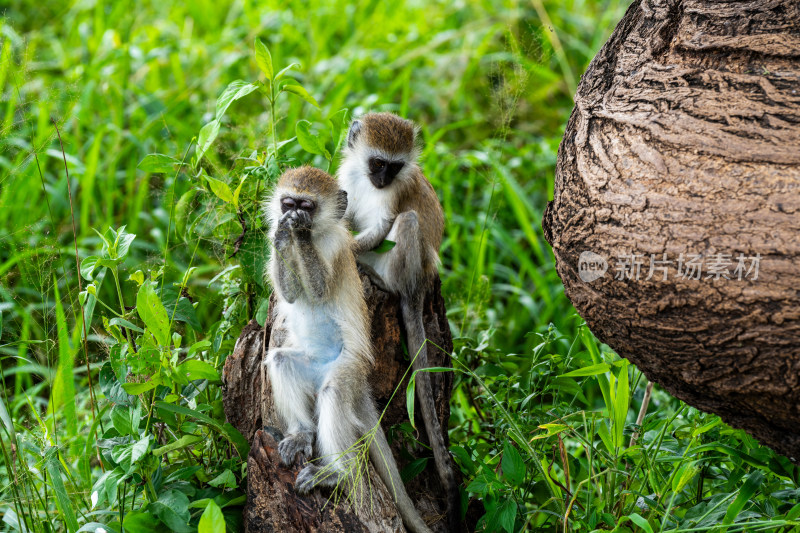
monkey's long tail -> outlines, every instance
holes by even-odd
[[[419,400],[427,434],[434,454],[434,459],[441,483],[446,495],[448,532],[457,533],[461,532],[461,499],[456,481],[453,462],[445,444],[444,435],[436,411],[432,389],[430,372],[417,372],[416,377],[416,395]],[[405,298],[401,298],[401,307],[406,330],[409,353],[413,361],[414,371],[428,367],[427,348],[424,330],[422,296],[409,301]]]
[[[371,460],[378,473],[390,492],[401,515],[404,525],[413,533],[432,533],[417,511],[406,491],[399,472],[384,433],[375,416],[375,424],[378,424],[375,439],[369,449]]]

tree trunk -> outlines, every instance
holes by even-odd
[[[720,414],[727,423],[745,430],[790,458],[800,458],[800,148],[800,5],[797,1],[653,0],[634,2],[582,78],[558,156],[554,200],[546,209],[543,225],[569,298],[597,337],[634,363],[651,379],[691,405]]]
[[[354,505],[343,502],[334,506],[330,491],[316,490],[304,497],[294,493],[294,480],[300,468],[286,468],[279,463],[276,449],[282,428],[274,410],[269,383],[262,362],[268,348],[282,344],[281,324],[275,324],[274,301],[271,301],[268,319],[263,329],[253,320],[242,332],[233,352],[226,361],[223,376],[225,387],[223,399],[227,420],[252,442],[248,465],[248,501],[244,513],[245,531],[368,532],[405,531],[387,489],[370,466],[370,495]],[[372,325],[373,352],[376,361],[369,381],[379,412],[385,410],[382,425],[401,470],[417,457],[430,457],[424,470],[407,484],[406,488],[420,513],[434,531],[444,531],[444,514],[446,506],[432,457],[428,451],[404,442],[402,434],[391,431],[392,426],[408,421],[406,405],[406,387],[410,374],[402,379],[411,362],[402,347],[403,330],[398,298],[376,288],[366,276],[361,276]],[[430,366],[451,366],[452,339],[438,280],[426,299],[424,319],[427,336],[433,344],[428,350]],[[449,417],[449,401],[453,378],[452,373],[432,373],[431,378],[436,405],[446,442]],[[417,438],[427,443],[424,427],[417,415]]]

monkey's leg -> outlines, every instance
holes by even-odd
[[[356,481],[353,477],[359,473],[359,467],[356,463],[357,455],[354,451],[354,445],[363,431],[360,427],[362,424],[353,407],[353,394],[356,388],[349,378],[339,377],[334,372],[324,381],[318,394],[317,405],[318,426],[317,433],[317,449],[320,459],[319,464],[309,464],[297,475],[296,490],[301,493],[307,492],[316,486],[336,487],[343,482]],[[346,490],[352,486],[345,486]]]
[[[409,354],[413,362],[413,369],[417,371],[428,367],[428,355],[423,319],[423,301],[427,285],[426,274],[422,268],[423,244],[416,211],[408,211],[398,216],[388,238],[395,241],[396,245],[388,254],[387,261],[378,264],[377,272],[401,295],[401,306],[406,332]],[[448,529],[455,532],[461,530],[460,519],[461,498],[456,481],[452,459],[446,446],[442,428],[437,415],[432,390],[430,373],[421,371],[416,373],[416,395],[419,400],[427,434],[432,448],[439,477],[447,498]]]
[[[269,352],[265,363],[268,367],[274,402],[279,416],[286,425],[286,437],[278,444],[278,450],[284,464],[291,465],[298,459],[303,460],[311,457],[314,437],[314,387],[305,364],[303,362],[305,355],[302,350],[287,348],[273,348]]]

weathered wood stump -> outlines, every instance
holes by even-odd
[[[699,408],[720,414],[727,423],[744,429],[779,452],[800,460],[800,157],[800,3],[795,1],[677,0],[635,1],[581,80],[557,160],[554,201],[549,204],[542,223],[568,297],[596,335],[674,395]]]
[[[363,532],[404,531],[401,520],[386,488],[370,466],[371,497],[353,504],[344,502],[334,505],[330,491],[316,490],[304,497],[294,492],[294,481],[299,468],[289,469],[280,464],[276,449],[278,436],[272,428],[282,428],[274,409],[269,382],[262,363],[268,347],[280,345],[282,332],[275,320],[271,301],[269,316],[263,329],[253,320],[242,332],[233,352],[226,361],[223,376],[225,387],[223,399],[226,417],[252,444],[248,465],[248,501],[244,511],[245,530],[249,532],[288,531],[323,532]],[[423,517],[435,532],[444,531],[445,503],[432,456],[428,451],[405,442],[399,433],[392,434],[391,427],[408,421],[405,399],[409,374],[401,381],[410,363],[400,340],[404,337],[398,298],[377,289],[366,276],[361,276],[372,324],[373,351],[376,361],[370,380],[373,394],[379,411],[386,410],[382,423],[401,471],[415,458],[430,457],[424,470],[405,486]],[[426,299],[424,321],[428,339],[435,344],[428,348],[430,366],[451,366],[452,339],[438,280]],[[432,373],[431,377],[437,410],[446,440],[449,415],[449,401],[453,378],[452,373]],[[417,419],[418,439],[427,444],[423,422]]]

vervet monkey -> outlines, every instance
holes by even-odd
[[[368,382],[368,375],[373,363],[367,310],[353,252],[354,240],[343,219],[348,198],[329,174],[315,168],[303,167],[285,171],[265,206],[273,248],[268,269],[277,294],[276,315],[287,331],[283,346],[270,349],[265,362],[271,382],[274,401],[278,414],[286,426],[286,436],[277,446],[281,460],[288,465],[311,457],[315,447],[321,461],[308,464],[298,473],[296,491],[306,493],[316,486],[334,486],[347,481],[346,463],[353,458],[353,446],[364,434],[378,426],[368,452],[375,468],[393,496],[406,527],[416,533],[430,531],[416,510],[405,489],[379,421]]]
[[[443,212],[435,192],[417,164],[419,152],[414,123],[390,113],[370,113],[352,122],[338,175],[340,186],[348,193],[348,205],[345,217],[356,232],[356,250],[359,262],[366,266],[365,270],[384,288],[400,296],[409,353],[413,360],[413,370],[429,367],[422,314],[424,297],[436,277],[444,225]],[[446,492],[448,512],[448,526],[451,531],[460,531],[460,498],[451,457],[446,447],[433,399],[429,372],[417,372],[416,377],[416,390],[440,479]],[[386,239],[396,242],[392,249],[383,253],[373,252]]]

